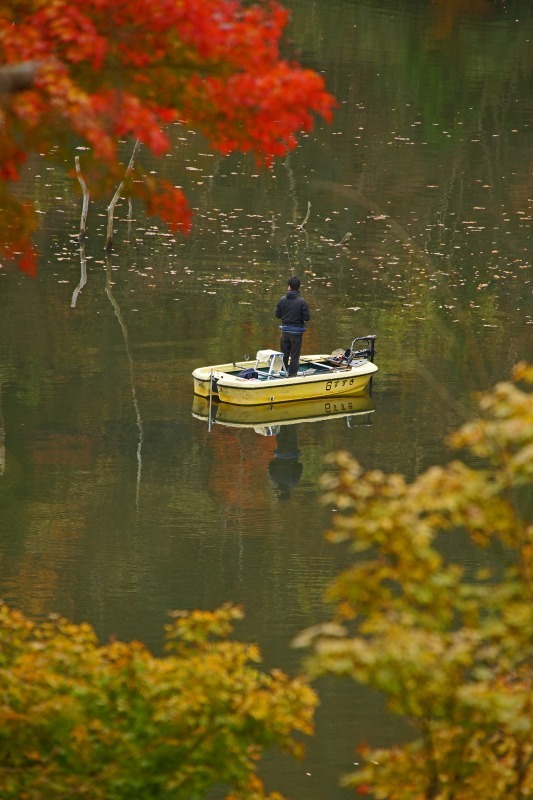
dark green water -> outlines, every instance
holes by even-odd
[[[324,542],[330,512],[320,504],[319,480],[328,452],[348,448],[366,467],[406,473],[411,478],[429,465],[450,458],[442,439],[472,413],[473,393],[507,377],[514,362],[533,357],[531,238],[532,14],[530,2],[395,2],[292,0],[291,48],[306,64],[323,72],[339,103],[334,122],[303,138],[298,149],[270,171],[258,171],[248,157],[219,158],[196,134],[177,127],[172,154],[150,167],[184,187],[196,211],[193,233],[186,239],[175,237],[136,208],[129,224],[125,204],[119,210],[114,251],[107,265],[104,256],[105,208],[91,203],[85,255],[70,244],[79,226],[80,201],[65,177],[66,166],[34,156],[24,186],[38,200],[42,224],[37,236],[41,267],[34,282],[4,266],[0,274],[0,596],[37,617],[53,610],[93,624],[101,637],[140,638],[158,651],[168,609],[214,606],[228,600],[244,604],[247,617],[237,634],[260,643],[267,665],[297,671],[301,656],[289,647],[295,633],[325,617],[321,595],[330,578],[347,562],[345,554]],[[298,273],[313,316],[304,349],[316,353],[347,346],[355,336],[371,332],[379,336],[371,413],[284,425],[277,437],[246,427],[211,426],[193,414],[191,371],[196,366],[238,358],[278,344],[274,307],[292,272]],[[406,735],[402,724],[385,714],[380,698],[341,682],[324,681],[317,734],[304,765],[270,757],[263,767],[269,783],[299,800],[330,800],[348,795],[337,787],[338,776],[352,767],[358,741],[388,744]],[[467,564],[474,557],[464,542],[450,543],[449,555]],[[279,454],[299,454],[280,465]]]

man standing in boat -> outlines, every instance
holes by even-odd
[[[310,320],[310,313],[307,302],[302,298],[299,291],[301,281],[294,275],[288,281],[288,292],[278,301],[275,312],[276,318],[281,319],[281,336],[280,347],[283,354],[284,367],[288,370],[289,377],[295,377],[298,371],[299,361],[302,345],[302,336],[306,329],[304,324]]]

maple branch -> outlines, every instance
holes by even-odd
[[[3,65],[0,69],[0,95],[5,94],[9,95],[30,89],[34,84],[35,79],[38,68],[41,66],[41,62],[32,61],[20,62],[22,63]]]

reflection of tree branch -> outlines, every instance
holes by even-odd
[[[6,453],[5,448],[5,429],[4,420],[2,412],[2,405],[1,382],[0,385],[0,476],[2,476],[5,470]]]
[[[75,289],[72,296],[71,303],[71,308],[75,308],[78,296],[82,288],[86,285],[87,279],[87,266],[85,252],[85,248],[83,244],[80,248],[80,280],[78,285]]]
[[[306,215],[303,221],[298,225],[297,226],[298,228],[303,229],[309,219],[311,207],[311,202],[309,201],[308,200],[307,211]]]
[[[296,183],[294,175],[290,162],[290,154],[287,154],[283,162],[288,174],[288,189],[289,195],[292,201],[293,211],[293,221],[296,225],[296,221],[298,214],[298,204],[296,192]]]
[[[12,94],[30,89],[33,86],[36,74],[41,63],[33,61],[26,61],[18,63],[5,65],[0,68],[0,95],[5,94]]]
[[[34,85],[38,70],[46,61],[22,61],[17,63],[5,64],[0,67],[0,96],[12,94],[31,89]],[[184,58],[180,61],[162,60],[143,65],[144,73],[161,71],[177,73],[183,80],[189,79],[191,75],[198,74],[207,76],[217,75],[222,76],[227,75],[227,69],[222,65],[217,66],[212,64],[198,65],[194,52],[190,59]],[[122,62],[116,65],[108,64],[103,71],[103,75],[112,78],[117,74],[138,73],[137,67]],[[83,71],[83,65],[79,65],[81,71]]]
[[[389,226],[392,233],[404,244],[408,245],[415,256],[426,266],[433,267],[433,263],[431,257],[423,250],[419,247],[404,227],[379,205],[367,197],[359,191],[336,182],[327,180],[317,180],[312,183],[321,188],[330,190],[335,193],[348,198],[375,214],[380,214],[387,217]]]
[[[293,221],[297,230],[303,232],[305,240],[303,252],[304,258],[309,245],[309,236],[305,226],[310,216],[311,202],[307,202],[307,212],[302,222],[298,224],[296,221],[298,213],[298,203],[296,191],[296,182],[292,168],[290,164],[290,158],[288,153],[283,162],[288,174],[288,178],[289,194],[293,203]],[[286,250],[289,257],[289,263],[292,271],[292,265],[286,240],[285,242]],[[272,233],[275,229],[274,218],[273,222]]]
[[[139,437],[137,448],[137,471],[136,494],[136,505],[138,508],[140,486],[142,470],[142,448],[144,435],[143,432],[143,425],[134,380],[134,365],[129,343],[128,331],[122,315],[121,310],[113,294],[111,277],[112,277],[111,265],[109,255],[106,258],[106,293],[113,307],[116,316],[122,330],[125,347],[130,369],[130,377],[132,397]]]
[[[108,207],[108,217],[107,236],[105,248],[108,252],[112,249],[113,231],[113,226],[114,208],[119,198],[125,183],[133,170],[135,159],[140,145],[140,141],[138,138],[135,143],[131,157],[123,178],[118,187]]]
[[[128,197],[128,218],[127,216],[128,222],[128,239],[131,243],[131,229],[133,217],[133,206],[131,197]]]
[[[426,382],[433,392],[436,398],[440,396],[443,403],[449,407],[456,415],[460,423],[468,420],[471,412],[461,401],[457,399],[449,389],[444,385],[440,376],[437,377],[431,370],[425,367],[423,363],[417,360],[414,369],[417,375]]]
[[[79,156],[75,156],[75,166],[77,175],[83,194],[83,201],[79,239],[80,242],[84,240],[86,235],[86,223],[89,201],[89,191],[81,173],[80,162]]]

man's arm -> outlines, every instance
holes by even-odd
[[[302,299],[302,314],[303,320],[307,322],[311,319],[310,313],[308,305],[306,301]]]
[[[278,301],[275,311],[275,316],[280,319],[282,318],[281,305],[281,301],[282,300]]]

